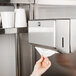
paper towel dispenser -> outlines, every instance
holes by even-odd
[[[55,26],[56,28],[55,24],[55,20],[46,20],[48,21],[44,20],[40,20],[38,21],[29,21],[29,30],[28,28],[29,32],[29,42],[31,43],[44,45],[54,47],[56,47],[55,42],[55,37],[56,39],[55,34]]]
[[[28,27],[29,33],[29,42],[34,44],[49,46],[55,48],[60,52],[65,53],[70,53],[75,51],[76,49],[76,33],[75,35],[76,29],[76,19],[54,19],[52,20],[37,20],[29,21],[29,29]]]

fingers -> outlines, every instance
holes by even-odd
[[[43,67],[45,67],[49,68],[51,65],[51,61],[49,59],[42,56],[41,56],[40,60],[37,61],[37,64],[39,64]]]
[[[47,58],[46,57],[42,63],[42,66],[45,67],[49,68],[51,65],[51,63],[49,59]]]
[[[41,58],[36,62],[39,63],[43,62],[44,58],[42,55]]]

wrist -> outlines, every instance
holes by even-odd
[[[37,72],[33,71],[31,75],[32,76],[42,76],[37,73]]]

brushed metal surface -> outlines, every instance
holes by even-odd
[[[15,62],[16,64],[15,53],[15,35],[0,35],[0,76],[16,76],[16,65]]]
[[[75,52],[76,50],[76,19],[71,19],[71,33],[70,31],[71,35],[71,52]]]
[[[21,61],[20,59],[21,63],[21,66],[20,64],[21,68],[20,67],[21,71],[21,76],[31,76],[29,75],[33,72],[32,71],[34,64],[33,64],[35,60],[34,54],[35,55],[33,50],[32,49],[32,44],[31,46],[28,42],[28,34],[26,33],[23,34],[20,34],[20,41],[21,49],[20,53],[21,57],[20,56]]]
[[[69,53],[70,51],[70,45],[68,44],[70,44],[69,40],[70,42],[69,38],[70,40],[69,36],[70,38],[69,33],[70,28],[69,30],[70,24],[69,22],[71,21],[67,20],[56,20],[56,48],[60,51],[64,53]],[[64,38],[64,42],[63,41]],[[64,43],[64,47],[63,46]]]
[[[28,27],[29,35],[29,42],[32,43],[43,45],[50,46],[51,47],[55,47],[55,20],[44,20],[40,21],[29,21],[29,29]]]

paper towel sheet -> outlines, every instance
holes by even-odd
[[[20,9],[15,9],[15,27],[27,27],[26,17],[26,13],[25,9],[22,9],[18,8]]]
[[[45,57],[49,57],[57,53],[59,53],[53,50],[45,49],[46,48],[35,47],[35,48],[39,53],[41,55]]]
[[[1,12],[2,22],[2,27],[5,28],[14,28],[14,12]]]

